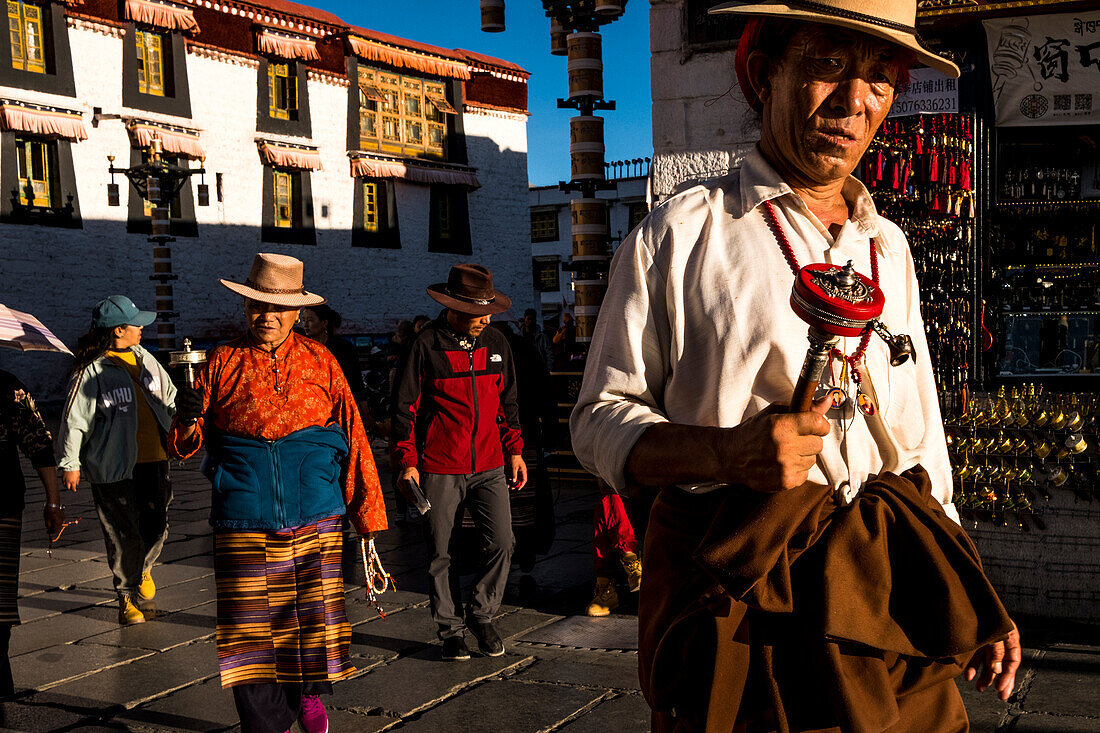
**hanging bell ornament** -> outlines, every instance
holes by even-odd
[[[911,339],[905,335],[894,336],[879,322],[885,303],[884,294],[876,284],[855,270],[852,260],[842,267],[834,264],[816,263],[802,267],[795,279],[790,298],[790,304],[795,313],[810,326],[808,334],[810,346],[791,401],[791,410],[795,412],[808,411],[833,347],[841,337],[861,337],[870,327],[882,337],[890,349],[890,363],[895,366],[902,364],[912,356],[914,351]]]

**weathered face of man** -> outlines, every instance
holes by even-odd
[[[796,186],[818,186],[847,177],[855,168],[890,109],[901,69],[898,52],[893,45],[868,36],[820,25],[809,25],[799,29],[792,39],[783,57],[769,75],[764,97],[763,144],[777,161],[789,183]]]

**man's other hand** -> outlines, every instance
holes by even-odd
[[[964,674],[965,681],[975,681],[975,688],[982,693],[992,684],[1001,700],[1007,701],[1013,692],[1015,676],[1022,659],[1022,651],[1019,633],[1015,625],[1006,640],[990,644],[978,650],[965,669]]]
[[[75,492],[79,483],[81,474],[79,470],[69,471],[67,470],[62,472],[62,486],[67,489]]]
[[[414,467],[410,467],[402,470],[397,483],[398,488],[409,502],[415,505],[416,501],[411,488],[411,483],[415,482],[419,485],[420,481],[418,469]]]
[[[510,455],[507,470],[508,483],[511,490],[517,491],[523,488],[527,482],[527,468],[521,455]]]
[[[203,414],[203,396],[198,390],[182,384],[178,389],[175,404],[178,418],[181,424],[186,425],[194,424]]]
[[[824,415],[833,404],[826,398],[815,402],[811,411],[803,413],[790,413],[785,405],[772,405],[729,431],[725,448],[730,459],[723,462],[729,473],[723,479],[732,483],[743,484],[756,491],[772,493],[794,488],[805,482],[823,447],[823,437],[831,433],[831,425]]]

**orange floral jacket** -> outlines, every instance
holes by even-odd
[[[195,386],[203,396],[204,417],[199,419],[194,433],[186,438],[178,420],[174,421],[168,439],[169,450],[179,458],[189,457],[201,448],[207,421],[220,431],[253,438],[276,440],[302,428],[337,424],[343,428],[349,445],[344,493],[348,516],[360,534],[388,529],[388,525],[379,478],[367,436],[351,390],[338,363],[325,346],[293,332],[275,352],[267,352],[256,347],[247,336],[220,345],[211,352],[207,363],[197,376]]]

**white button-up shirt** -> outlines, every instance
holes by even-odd
[[[808,348],[807,325],[791,310],[789,299],[794,277],[760,204],[770,200],[799,264],[853,262],[856,269],[870,278],[870,240],[878,247],[879,284],[886,298],[881,321],[894,333],[911,335],[916,356],[897,368],[889,365],[887,344],[872,334],[863,372],[877,397],[878,409],[869,417],[854,409],[846,419],[836,419],[808,480],[832,486],[843,505],[851,502],[869,475],[885,471],[901,472],[919,463],[930,473],[934,495],[956,521],[949,458],[923,323],[912,257],[905,236],[895,224],[879,216],[865,187],[851,176],[842,189],[852,215],[834,238],[756,149],[733,174],[684,191],[658,206],[620,245],[612,262],[609,285],[590,348],[583,384],[571,420],[573,449],[581,464],[619,490],[625,486],[624,467],[634,445],[648,426],[662,422],[721,427],[735,427],[773,403],[789,403]],[[849,355],[857,349],[859,338],[842,338],[837,347]],[[833,361],[833,383],[840,383],[840,361]]]

